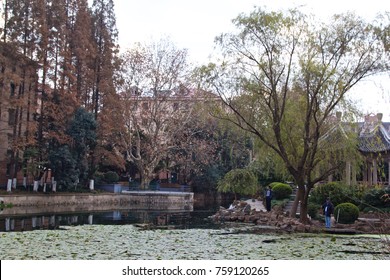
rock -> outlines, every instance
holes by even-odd
[[[300,224],[296,226],[296,231],[299,232],[306,232],[306,228],[305,225],[301,224]]]
[[[254,223],[260,218],[255,214],[251,214],[253,215],[248,216],[248,222],[254,222]]]
[[[238,216],[237,220],[241,222],[243,222],[245,220],[245,216],[243,214],[242,216]]]
[[[248,206],[248,203],[243,201],[241,201],[238,203],[238,207],[240,208],[244,208],[247,204]]]
[[[293,228],[291,224],[285,224],[281,226],[280,229],[281,229],[288,232],[292,232],[293,230]]]
[[[245,214],[249,214],[251,210],[251,206],[248,204],[247,203],[243,209],[243,211]]]

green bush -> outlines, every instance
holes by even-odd
[[[383,188],[376,188],[369,190],[364,197],[363,202],[364,200],[365,206],[369,206],[379,208],[385,208],[390,207],[390,201],[385,200],[386,195],[390,195],[390,190],[388,187],[387,189]]]
[[[308,214],[311,218],[316,219],[318,218],[318,213],[320,208],[321,210],[321,205],[313,203],[309,203],[308,206]]]
[[[309,202],[321,205],[325,202],[327,197],[329,197],[335,206],[341,203],[349,202],[354,204],[359,205],[365,195],[365,191],[364,187],[358,186],[348,186],[340,182],[331,182],[326,184],[317,186],[311,191],[310,195]]]
[[[236,194],[247,195],[255,195],[258,190],[258,182],[257,178],[254,173],[247,169],[234,169],[225,174],[225,175],[218,183],[217,190],[224,193],[229,192]]]
[[[119,180],[119,176],[116,172],[112,171],[109,171],[104,174],[104,181],[108,183],[114,183],[118,181]]]
[[[327,197],[330,197],[331,200],[334,205],[336,205],[340,203],[345,202],[341,197],[340,199],[340,195],[342,192],[342,188],[341,183],[337,182],[332,182],[317,186],[311,191],[309,202],[314,203],[321,205],[325,202]]]
[[[292,193],[292,189],[290,185],[282,183],[271,183],[270,185],[272,189],[273,197],[278,200],[289,198]]]
[[[336,219],[338,223],[347,224],[351,224],[355,222],[359,216],[359,208],[355,205],[351,203],[341,203],[335,207],[334,212],[335,219]]]
[[[104,176],[105,174],[101,172],[97,171],[96,171],[93,176],[93,178],[95,181],[95,185],[99,185],[103,183],[104,181]]]

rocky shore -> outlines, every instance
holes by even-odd
[[[331,229],[326,229],[323,222],[319,220],[310,220],[308,224],[299,223],[299,219],[289,217],[289,215],[281,209],[274,208],[271,212],[267,212],[261,207],[253,208],[253,203],[258,206],[258,201],[252,203],[251,201],[240,201],[228,209],[221,207],[217,213],[210,217],[214,222],[221,223],[233,222],[236,223],[244,223],[254,225],[256,225],[256,231],[265,232],[274,231],[291,233],[295,232],[304,233],[326,233],[349,234],[361,234],[365,233],[370,234],[390,234],[390,218],[388,215],[383,217],[379,216],[372,218],[360,218],[353,224],[340,224],[333,220]]]

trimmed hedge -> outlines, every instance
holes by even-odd
[[[278,200],[289,198],[292,193],[292,189],[290,185],[282,183],[274,182],[276,183],[271,183],[270,185],[272,189],[273,197]]]
[[[335,207],[334,212],[335,219],[340,223],[345,224],[351,224],[355,222],[358,219],[359,215],[359,208],[355,205],[351,203],[341,203]]]

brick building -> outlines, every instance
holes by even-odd
[[[22,164],[23,152],[31,140],[35,127],[34,115],[36,111],[36,100],[38,73],[38,64],[20,53],[16,51],[16,47],[10,44],[0,42],[0,186],[3,187],[7,184],[8,180],[16,179],[19,185],[24,175],[22,171]]]

